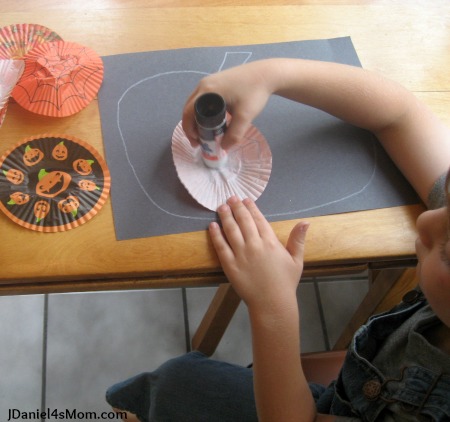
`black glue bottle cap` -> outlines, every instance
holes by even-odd
[[[226,116],[226,106],[224,98],[217,93],[207,93],[200,96],[196,101],[194,105],[196,123],[206,129],[214,129],[224,124]]]

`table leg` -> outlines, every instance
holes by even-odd
[[[219,343],[241,300],[231,285],[227,283],[219,285],[218,289],[192,340],[192,348],[201,352],[208,356],[211,356]]]

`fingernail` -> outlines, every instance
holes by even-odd
[[[221,213],[226,212],[230,210],[229,206],[226,204],[224,204],[220,206],[219,207],[217,210],[218,213]]]
[[[219,226],[217,222],[211,222],[209,227],[210,227],[211,230],[216,230],[220,227]]]
[[[232,196],[228,199],[227,203],[232,204],[234,204],[238,202],[239,200],[236,196]]]

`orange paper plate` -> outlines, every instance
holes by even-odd
[[[6,58],[19,59],[26,55],[28,51],[43,43],[61,40],[60,36],[50,29],[41,25],[24,23],[22,24],[14,24],[0,28],[0,58]]]
[[[28,138],[17,144],[13,149],[6,152],[0,160],[0,209],[14,222],[26,228],[42,232],[55,232],[68,230],[87,222],[101,209],[109,194],[110,186],[110,174],[105,161],[94,148],[82,140],[66,135],[45,134],[40,136]]]
[[[24,57],[25,63],[24,73],[13,91],[12,96],[21,106],[30,111],[42,115],[56,117],[65,117],[76,113],[86,107],[94,98],[97,94],[103,79],[103,63],[100,57],[91,49],[79,44],[61,41],[43,44],[35,48]]]

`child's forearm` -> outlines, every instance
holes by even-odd
[[[279,304],[273,303],[271,309],[257,310],[249,308],[252,331],[254,383],[255,395],[259,421],[315,421],[316,413],[315,404],[301,367],[300,350],[299,319],[298,307],[295,295]]]
[[[315,107],[357,126],[373,132],[396,164],[413,186],[424,201],[436,179],[447,170],[450,160],[450,131],[432,112],[411,93],[400,85],[377,74],[355,67],[333,63],[290,59],[270,59],[261,63],[261,73],[266,75],[264,79],[272,93]]]
[[[291,421],[300,422],[330,422],[337,419],[332,415],[317,414],[316,406],[301,365],[299,317],[297,300],[293,300],[290,304],[284,302],[279,313],[270,314],[249,309],[252,331],[253,354],[254,387],[257,412],[259,421],[276,422],[280,421],[287,422]]]
[[[267,67],[262,71],[268,75],[266,80],[272,93],[318,108],[357,126],[362,127],[376,133],[388,126],[398,123],[402,117],[407,113],[409,108],[414,107],[416,103],[414,96],[401,86],[377,74],[357,67],[328,62],[314,61],[295,59],[268,59],[261,65]]]

